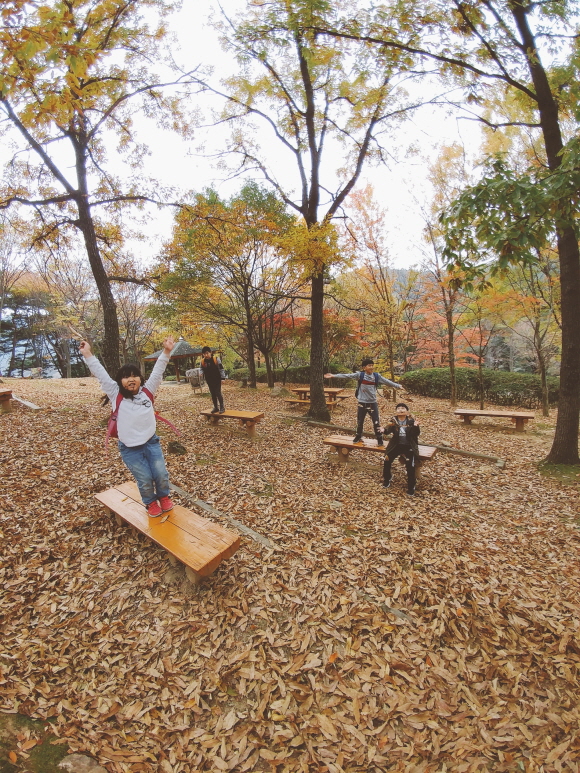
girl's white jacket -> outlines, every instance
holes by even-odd
[[[150,399],[141,387],[139,391],[133,398],[123,398],[120,404],[117,421],[118,438],[126,446],[133,447],[145,444],[156,432],[156,421],[154,408]],[[85,359],[86,363],[92,373],[98,380],[103,390],[110,399],[112,408],[114,410],[119,389],[118,385],[109,375],[95,355]],[[170,357],[163,351],[157,360],[150,376],[144,385],[154,396],[162,381],[163,374]]]

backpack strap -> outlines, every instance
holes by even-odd
[[[159,414],[158,412],[154,411],[156,419],[161,421],[168,425],[177,435],[181,436],[181,434],[177,428],[168,420]],[[153,395],[150,390],[143,386],[142,390],[151,400],[153,404],[155,399]]]
[[[116,408],[112,409],[108,424],[106,436],[105,441],[105,449],[108,453],[108,446],[110,437],[113,431],[114,424],[116,425],[118,414],[119,408],[121,403],[123,399],[123,395],[119,392],[116,398],[115,407]]]

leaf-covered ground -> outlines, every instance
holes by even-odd
[[[394,485],[386,492],[380,485],[380,461],[368,458],[369,471],[330,465],[322,440],[328,431],[285,419],[284,399],[227,385],[226,405],[267,411],[254,443],[231,422],[209,429],[197,414],[210,403],[186,386],[162,385],[157,406],[182,429],[187,456],[166,455],[173,482],[274,541],[273,551],[244,536],[241,549],[196,590],[159,547],[108,517],[92,494],[129,478],[114,448],[107,458],[102,447],[107,409],[99,407],[97,382],[89,378],[71,381],[11,381],[15,393],[43,407],[37,412],[17,405],[12,413],[0,416],[2,484],[0,499],[2,645],[0,657],[0,710],[51,720],[53,732],[72,750],[92,755],[109,771],[181,772],[208,771],[352,771],[579,771],[580,479],[572,469],[565,481],[542,476],[535,466],[549,448],[555,419],[536,418],[525,434],[513,432],[506,421],[480,419],[467,428],[454,418],[445,402],[415,398],[412,409],[421,422],[423,439],[506,459],[503,472],[490,462],[440,452],[426,468],[414,499],[405,495],[404,470],[396,465]],[[334,414],[336,424],[354,425],[355,401],[349,398]],[[26,767],[32,736],[13,749],[18,766]],[[161,429],[164,445],[174,437]]]

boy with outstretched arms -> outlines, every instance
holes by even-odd
[[[362,360],[362,371],[346,374],[324,374],[324,378],[340,378],[357,379],[358,385],[355,395],[358,399],[357,422],[356,434],[353,443],[361,443],[365,417],[368,413],[371,418],[379,447],[383,445],[383,437],[380,422],[377,398],[377,388],[378,384],[384,384],[396,389],[403,389],[402,385],[397,384],[374,372],[374,360],[367,358]]]
[[[419,424],[409,412],[408,406],[403,403],[398,403],[395,409],[395,415],[390,418],[384,429],[384,435],[392,435],[386,449],[383,470],[383,486],[386,488],[390,487],[392,476],[391,468],[392,462],[399,457],[404,458],[407,474],[407,493],[412,496],[415,494],[416,478],[416,467],[419,462],[419,454],[418,439],[420,432]]]

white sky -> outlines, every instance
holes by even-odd
[[[422,262],[422,210],[428,211],[431,193],[427,178],[429,159],[434,159],[441,145],[459,142],[474,150],[480,142],[480,129],[475,123],[448,116],[441,110],[421,107],[411,118],[394,128],[386,143],[393,158],[390,167],[365,165],[360,182],[361,187],[370,182],[374,186],[377,202],[387,210],[387,241],[393,266],[405,268]],[[215,187],[223,195],[228,196],[240,189],[243,180],[226,181],[211,159],[203,156],[198,149],[203,145],[208,151],[222,148],[227,129],[198,129],[192,141],[184,141],[175,133],[157,128],[151,120],[136,122],[137,138],[151,149],[151,153],[145,160],[144,172],[148,177],[157,179],[162,187],[170,186],[183,191]],[[182,9],[171,17],[170,30],[177,36],[178,48],[173,51],[175,59],[186,69],[192,69],[199,65],[212,66],[216,82],[236,71],[237,64],[221,50],[216,31],[208,24],[208,16],[217,0],[184,0]],[[162,243],[170,238],[174,211],[169,208],[161,211],[152,207],[139,220],[145,240],[129,244],[130,248],[144,265],[152,264],[159,252]],[[259,136],[263,151],[286,189],[291,182],[284,175],[295,174],[293,167],[285,170],[279,144],[265,133]],[[222,6],[228,14],[246,6],[246,0],[222,0]],[[113,149],[106,168],[122,176],[123,164],[115,164]],[[209,97],[194,97],[203,111],[209,107]],[[123,219],[130,227],[135,223],[128,207]],[[7,148],[0,150],[0,161],[5,160]],[[336,168],[342,166],[342,157],[337,153]],[[115,147],[116,139],[111,137],[110,148]],[[408,152],[412,146],[416,152]]]
[[[443,111],[424,107],[393,131],[392,142],[393,153],[397,156],[389,168],[365,166],[361,179],[361,186],[370,181],[375,189],[377,201],[387,210],[388,236],[393,264],[397,267],[407,267],[421,262],[422,228],[421,209],[428,210],[431,194],[427,180],[428,159],[437,156],[436,147],[453,142],[463,142],[472,149],[479,144],[479,127],[472,122],[445,115]],[[198,130],[193,142],[185,142],[175,135],[168,134],[148,125],[140,135],[153,150],[146,163],[146,172],[168,185],[198,190],[208,186],[216,187],[224,195],[230,195],[241,187],[242,180],[224,181],[224,176],[209,158],[204,158],[195,150],[202,144],[208,149],[218,147],[219,130]],[[176,59],[188,69],[200,64],[213,66],[216,80],[235,72],[236,64],[221,50],[215,30],[207,23],[209,10],[214,4],[198,0],[185,0],[183,9],[172,17],[171,28],[178,38],[180,50],[175,52]],[[147,227],[148,243],[139,245],[138,252],[145,263],[152,261],[162,242],[169,237],[173,213],[169,210],[163,213],[151,211],[151,219]],[[276,159],[277,171],[282,174],[279,166],[280,146],[275,140],[268,146],[268,137],[265,133],[262,148],[271,159]],[[223,0],[222,5],[228,13],[246,5],[239,0]],[[197,97],[201,109],[208,109],[209,97]],[[419,150],[416,154],[405,152],[412,146]],[[337,156],[337,168],[343,160]]]

